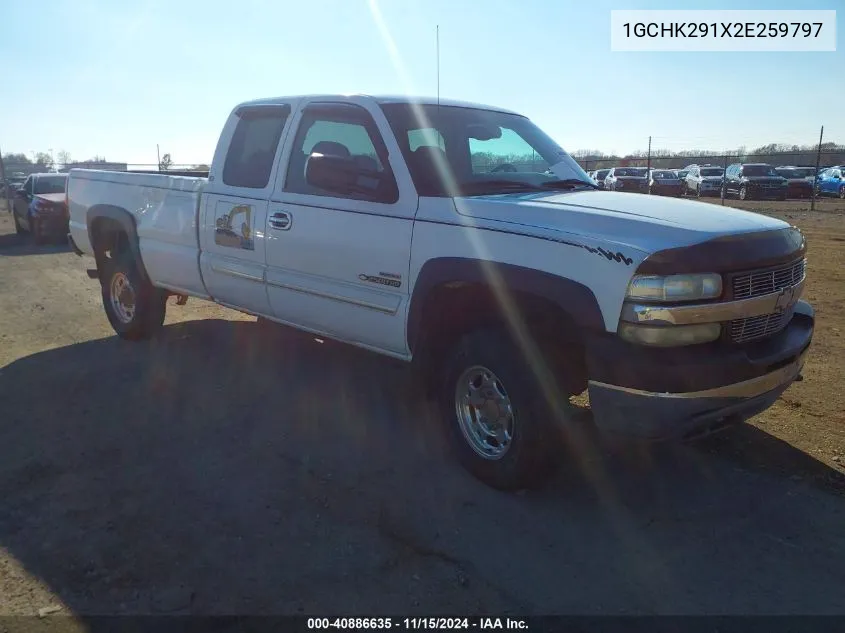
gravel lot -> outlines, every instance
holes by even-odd
[[[810,243],[809,296],[820,315],[817,336],[804,377],[771,409],[747,425],[695,445],[600,450],[562,456],[568,465],[544,491],[506,496],[488,489],[464,474],[447,455],[430,407],[416,397],[402,365],[360,351],[257,325],[252,318],[199,301],[170,307],[166,328],[157,340],[134,345],[114,337],[101,308],[98,286],[83,273],[91,263],[60,246],[33,246],[15,237],[9,214],[0,218],[0,614],[33,614],[51,605],[76,615],[139,613],[254,614],[552,614],[724,614],[845,613],[845,388],[845,208],[831,201],[814,215],[804,210],[808,203],[787,204],[778,213],[805,229]],[[772,203],[746,204],[765,211]]]

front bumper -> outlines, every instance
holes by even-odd
[[[31,217],[38,234],[44,236],[59,237],[68,234],[69,224],[67,216],[63,214],[45,213],[47,214],[37,214]]]
[[[809,304],[799,300],[791,323],[778,334],[768,339],[744,345],[720,343],[672,349],[648,349],[606,337],[595,341],[588,347],[589,387],[590,402],[596,425],[605,432],[654,440],[680,438],[698,435],[727,421],[744,420],[770,407],[790,384],[799,378],[813,334],[815,314]]]

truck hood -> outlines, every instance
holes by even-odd
[[[53,193],[51,194],[35,194],[34,197],[38,198],[54,203],[64,203],[66,199],[66,193]]]
[[[647,253],[694,244],[725,235],[784,229],[789,224],[763,215],[708,203],[637,194],[596,190],[583,191],[492,195],[456,198],[455,203],[459,213],[470,218],[514,225],[512,229],[531,234],[576,239],[580,236],[629,246]]]

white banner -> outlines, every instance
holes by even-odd
[[[746,52],[836,51],[836,10],[612,10],[611,15],[611,51]]]

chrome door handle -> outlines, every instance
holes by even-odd
[[[269,222],[272,227],[278,230],[289,230],[292,225],[292,217],[290,213],[281,211],[283,212],[276,212],[271,215]]]

